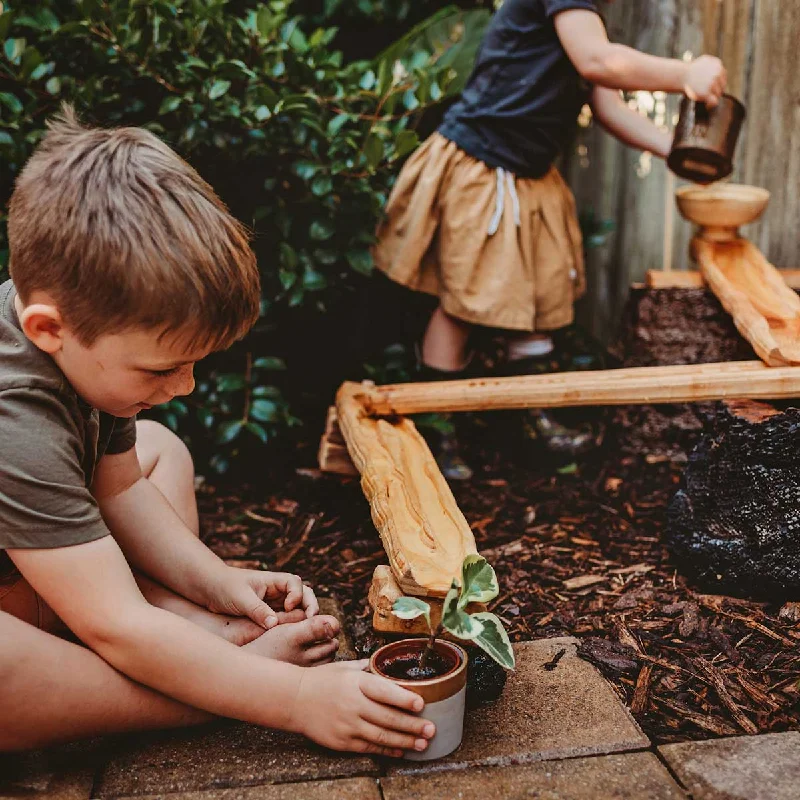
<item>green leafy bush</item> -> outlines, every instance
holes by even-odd
[[[332,45],[337,29],[328,26],[310,30],[289,0],[264,3],[227,0],[22,0],[6,3],[0,21],[0,200],[4,209],[15,176],[42,135],[45,120],[66,100],[88,121],[104,125],[143,125],[168,142],[209,181],[239,218],[252,228],[263,281],[262,317],[253,334],[238,347],[201,365],[196,393],[161,410],[162,418],[192,440],[193,446],[223,470],[233,456],[262,445],[283,429],[296,423],[283,394],[305,367],[287,357],[286,340],[297,335],[297,320],[324,313],[371,271],[372,232],[400,163],[419,143],[414,128],[422,111],[446,98],[463,80],[489,12],[445,9],[375,60],[348,63]],[[0,211],[0,268],[8,262],[4,219]]]

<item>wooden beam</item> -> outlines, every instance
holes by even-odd
[[[335,405],[328,408],[325,430],[321,439],[318,454],[318,460],[319,468],[323,471],[348,476],[355,476],[359,474],[349,455],[344,438],[339,427]]]
[[[675,271],[649,270],[646,274],[646,287],[652,289],[681,288],[702,288],[707,286],[701,272],[692,270],[684,271]],[[792,289],[800,289],[800,269],[780,269],[778,272],[786,284]]]
[[[742,336],[747,339],[761,359],[772,368],[800,364],[800,297],[785,284],[781,275],[750,241],[742,239],[726,242],[711,242],[697,237],[693,242],[692,247],[704,279],[732,318]]]
[[[352,395],[359,396],[369,414],[386,416],[451,411],[503,410],[544,407],[653,404],[733,399],[779,399],[800,397],[800,367],[768,368],[760,360],[690,365],[628,368],[613,370],[585,371],[518,377],[375,386],[370,384],[345,384]]]
[[[337,394],[338,421],[352,460],[361,474],[361,486],[370,505],[373,520],[387,553],[392,571],[402,592],[409,595],[444,597],[454,577],[459,576],[464,556],[477,552],[473,534],[457,504],[428,447],[411,420],[405,418],[377,419],[369,416],[362,403],[364,386],[345,382]]]

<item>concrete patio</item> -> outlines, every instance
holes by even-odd
[[[695,800],[785,800],[797,797],[800,784],[800,731],[653,747],[608,683],[591,665],[577,657],[574,638],[557,638],[515,644],[518,667],[498,702],[468,712],[464,741],[458,751],[441,761],[425,764],[335,754],[316,747],[301,738],[237,723],[220,723],[196,729],[98,740],[36,753],[0,756],[0,798],[35,798],[39,800],[86,800],[90,798],[169,798],[173,800],[388,800],[547,798],[551,800],[595,800],[691,798]],[[554,670],[543,669],[561,649],[567,650]],[[352,648],[343,641],[342,655],[352,657]]]

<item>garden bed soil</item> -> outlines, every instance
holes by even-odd
[[[454,487],[455,496],[474,532],[478,547],[497,571],[501,592],[490,608],[506,623],[512,641],[571,634],[581,639],[579,654],[597,665],[629,707],[645,732],[656,744],[727,735],[800,729],[800,606],[777,598],[770,603],[716,594],[713,586],[690,585],[662,542],[666,508],[680,484],[687,455],[701,434],[704,414],[714,413],[714,404],[676,406],[621,408],[594,413],[608,425],[604,444],[575,469],[558,472],[539,450],[519,446],[519,414],[506,413],[468,417],[465,436],[467,455],[477,470],[472,482]],[[357,480],[321,475],[314,467],[316,441],[311,439],[279,468],[269,469],[258,483],[234,487],[206,485],[199,492],[204,541],[232,563],[300,573],[320,595],[337,597],[344,609],[359,654],[366,655],[383,641],[372,632],[366,596],[374,567],[387,561]],[[698,289],[635,292],[628,309],[623,338],[615,350],[624,364],[638,365],[726,360],[752,357],[715,299]]]

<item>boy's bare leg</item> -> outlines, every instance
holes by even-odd
[[[148,419],[136,422],[137,436],[136,451],[143,475],[156,485],[184,523],[195,535],[199,537],[199,517],[195,493],[195,473],[191,455],[180,438],[164,426]]]
[[[135,573],[139,587],[148,602],[190,620],[213,633],[241,646],[250,643],[252,648],[264,656],[308,666],[333,660],[337,647],[339,624],[335,618],[327,616],[307,620],[302,610],[279,614],[280,625],[268,632],[249,619],[213,613],[153,581],[140,573]],[[137,454],[143,475],[155,485],[194,534],[199,536],[199,521],[194,484],[194,467],[189,451],[177,436],[162,425],[152,421],[138,421],[137,426]]]
[[[448,314],[439,306],[433,314],[429,322],[423,339],[422,350],[422,361],[426,366],[445,371],[459,371],[465,367],[466,357],[466,346],[471,328],[470,324]]]
[[[211,720],[211,715],[172,700],[128,679],[90,650],[46,633],[0,610],[0,706],[3,710],[0,728],[0,751],[28,749],[85,737],[138,730],[160,729],[190,725]]]

